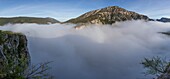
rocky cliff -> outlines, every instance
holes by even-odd
[[[11,72],[16,72],[12,70],[12,68],[19,67],[23,67],[23,69],[26,65],[26,64],[28,65],[30,61],[30,57],[27,47],[27,41],[26,36],[23,35],[19,33],[14,33],[7,31],[0,31],[0,79],[1,77],[1,76],[5,74],[6,72],[9,73],[9,71],[6,69],[4,70],[5,67],[3,66],[8,66],[6,65],[10,66],[11,69],[9,69],[10,71]]]
[[[117,6],[111,6],[109,7],[108,7],[92,11],[86,13],[76,18],[68,20],[68,21],[65,22],[68,23],[72,23],[81,24],[85,23],[96,24],[112,24],[116,22],[122,21],[133,20],[141,20],[141,19],[145,20],[149,20],[149,18],[147,16],[140,14],[130,11],[127,10]]]

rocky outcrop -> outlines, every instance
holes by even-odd
[[[3,69],[5,65],[6,66],[5,64],[7,64],[9,65],[7,66],[12,65],[10,66],[11,68],[15,66],[15,67],[19,66],[17,67],[21,67],[25,68],[22,66],[26,66],[25,64],[29,65],[28,64],[30,63],[30,57],[27,46],[27,41],[26,36],[23,35],[19,33],[14,33],[7,31],[0,31],[0,78],[4,73],[5,75],[5,73],[7,70],[4,71]]]
[[[127,10],[119,7],[117,6],[111,6],[109,7],[108,7],[92,11],[86,13],[76,18],[68,20],[68,21],[65,22],[67,23],[71,23],[82,24],[86,24],[84,23],[89,24],[112,24],[116,22],[122,21],[133,20],[141,20],[141,19],[145,20],[149,20],[149,18],[147,16],[143,15],[130,11]]]

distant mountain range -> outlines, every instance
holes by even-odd
[[[156,21],[165,22],[170,22],[170,18],[161,17],[163,18],[159,19],[156,19]]]
[[[104,8],[91,11],[84,14],[76,18],[71,19],[65,22],[62,23],[66,23],[73,23],[79,25],[76,27],[79,27],[83,26],[87,24],[114,24],[116,22],[131,20],[139,20],[152,21],[169,22],[170,22],[170,18],[164,18],[153,20],[155,19],[150,19],[148,16],[144,15],[131,11],[129,11],[120,7],[116,6],[110,6],[105,8]],[[61,23],[57,20],[53,18],[46,18],[30,17],[14,17],[10,18],[0,18],[0,25],[4,25],[9,23],[13,24],[20,23],[29,23],[46,24]]]
[[[6,18],[2,17],[4,18],[0,18],[0,25],[4,25],[10,23],[10,24],[23,23],[31,23],[44,24],[55,23],[59,23],[59,21],[53,18],[45,18],[31,17],[18,17]]]

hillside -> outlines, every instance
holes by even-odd
[[[20,23],[31,23],[44,24],[55,23],[59,23],[59,21],[55,19],[51,18],[44,18],[30,17],[14,17],[10,18],[0,18],[0,24],[1,26],[9,23],[13,24]]]
[[[95,24],[112,24],[116,22],[122,21],[133,20],[141,20],[141,19],[145,20],[149,20],[149,18],[147,16],[140,14],[130,11],[127,10],[117,6],[110,6],[108,7],[96,10],[91,11],[84,14],[76,18],[72,19],[69,20],[64,23],[69,23],[82,24],[86,23]]]

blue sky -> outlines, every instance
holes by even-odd
[[[22,16],[26,16],[45,17],[52,17],[56,19],[61,21],[65,21],[71,18],[74,18],[86,12],[97,9],[102,8],[109,6],[119,6],[128,10],[138,12],[138,13],[147,15],[152,18],[169,17],[170,17],[170,0],[0,0],[0,17],[7,17]]]

